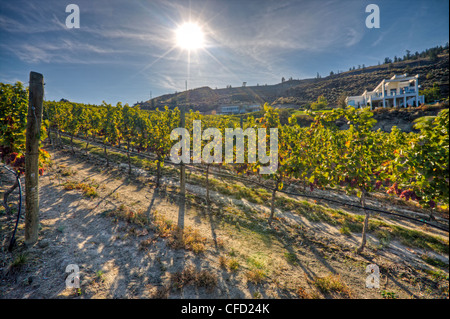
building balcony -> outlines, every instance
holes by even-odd
[[[387,95],[384,96],[385,99],[399,98],[415,96],[417,92],[413,91],[408,91],[410,92],[402,93],[398,94],[394,93]],[[384,97],[380,94],[375,94],[377,95],[371,95],[371,99],[374,100],[382,100],[383,98]]]

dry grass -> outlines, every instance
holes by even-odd
[[[246,274],[245,273],[247,280],[255,284],[258,284],[262,282],[266,276],[265,272],[261,269],[254,269],[247,271]]]
[[[217,276],[210,271],[206,269],[199,271],[193,266],[191,265],[184,268],[181,272],[171,273],[171,282],[173,287],[180,289],[184,287],[189,285],[193,285],[199,288],[200,287],[206,288],[208,291],[212,291],[217,285],[218,281]]]
[[[228,264],[229,260],[226,256],[219,256],[219,263],[221,268],[226,269]]]
[[[85,183],[80,183],[69,181],[68,181],[63,184],[64,189],[67,190],[71,190],[75,189],[78,190],[82,190],[84,196],[86,197],[93,198],[98,197],[98,194],[95,187]]]
[[[174,249],[186,249],[198,254],[202,253],[206,250],[207,238],[201,235],[200,231],[197,230],[190,227],[185,227],[184,230],[181,229],[171,221],[154,211],[153,218],[153,227],[159,237],[166,238],[170,247]],[[146,226],[149,222],[145,213],[140,210],[134,210],[123,204],[116,209],[106,212],[106,216],[113,217],[141,226]],[[129,230],[129,234],[139,236],[149,234],[146,230],[141,231],[131,228]],[[140,249],[145,250],[155,239],[151,238],[140,242]]]
[[[27,263],[28,259],[28,258],[27,254],[23,253],[19,253],[14,259],[10,265],[10,269],[11,268],[19,269],[20,268]]]
[[[203,287],[210,291],[214,289],[217,285],[218,284],[218,280],[217,276],[208,270],[205,269],[200,271],[197,275],[196,279],[196,283],[197,287]]]
[[[333,293],[337,293],[347,298],[351,298],[351,292],[347,285],[344,283],[339,275],[330,274],[326,276],[320,277],[315,277],[312,283],[316,288],[318,288],[321,293],[326,294]]]
[[[202,236],[199,231],[190,227],[185,227],[182,231],[179,227],[169,220],[166,219],[155,211],[154,216],[154,223],[156,230],[160,237],[168,238],[168,242],[170,247],[176,249],[183,248],[192,251],[197,254],[203,253],[206,249],[206,245],[207,241],[206,237]]]
[[[108,212],[106,216],[117,218],[128,222],[134,224],[141,226],[148,224],[148,220],[146,215],[145,214],[145,213],[140,210],[134,210],[130,208],[123,204],[122,204],[116,209]]]
[[[220,248],[224,248],[225,246],[225,241],[221,238],[217,238],[216,241],[217,247]]]
[[[139,248],[140,250],[144,250],[144,251],[148,249],[148,247],[150,247],[156,239],[153,237],[146,239],[141,241],[139,244]]]
[[[304,288],[300,287],[299,287],[296,292],[299,298],[302,299],[313,299],[313,298]]]
[[[238,270],[240,265],[239,264],[238,260],[234,258],[231,258],[228,263],[228,267],[230,271],[235,272]]]
[[[59,171],[61,175],[61,176],[66,177],[72,176],[76,174],[77,172],[74,170],[73,169],[64,167],[65,168],[63,168]]]
[[[170,291],[170,287],[168,286],[160,286],[162,287],[158,287],[155,294],[154,294],[153,298],[158,299],[167,299],[169,297]]]

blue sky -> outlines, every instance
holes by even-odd
[[[208,0],[204,1],[132,0],[127,1],[107,0],[59,0],[39,1],[1,0],[0,5],[0,82],[11,83],[18,81],[27,82],[30,70],[43,73],[45,81],[45,99],[50,100],[68,99],[77,102],[99,104],[103,101],[113,104],[119,102],[131,104],[157,96],[184,90],[186,78],[190,89],[203,86],[222,88],[228,85],[239,86],[245,81],[248,85],[280,83],[281,77],[306,78],[314,77],[318,71],[322,76],[360,64],[375,65],[386,57],[403,56],[407,49],[413,52],[449,42],[449,2],[445,0],[367,0],[312,1],[290,0]],[[205,34],[205,47],[189,54],[175,46],[175,29],[186,21],[199,23]],[[366,7],[371,2],[380,7],[380,29],[369,29],[365,27]],[[68,29],[65,24],[67,15],[65,8],[72,2],[80,7],[80,29]]]

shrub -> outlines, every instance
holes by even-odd
[[[253,269],[246,272],[246,276],[249,281],[255,284],[257,284],[261,283],[266,275],[264,271],[260,269]]]
[[[328,102],[326,98],[322,95],[318,97],[317,101],[312,103],[310,107],[312,111],[313,110],[320,110],[324,109],[328,106]]]
[[[347,297],[351,297],[351,292],[347,286],[342,281],[340,275],[335,275],[331,274],[323,277],[315,277],[313,284],[315,286],[323,293],[328,293],[335,292],[343,295]]]
[[[181,272],[176,272],[171,274],[171,278],[172,286],[178,289],[180,289],[188,285],[194,284],[197,287],[201,287],[205,288],[210,291],[214,289],[217,286],[218,280],[217,276],[210,271],[206,269],[199,271],[192,265],[185,267]]]

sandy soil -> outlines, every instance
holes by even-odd
[[[448,298],[448,268],[443,270],[426,264],[420,257],[424,253],[447,262],[449,257],[405,246],[392,240],[387,247],[379,248],[379,240],[371,235],[365,254],[358,255],[353,252],[360,240],[359,234],[345,236],[335,227],[325,223],[314,223],[295,213],[278,208],[273,230],[257,217],[265,218],[270,211],[267,206],[254,204],[243,198],[237,200],[212,191],[213,210],[208,211],[203,204],[205,189],[199,185],[187,184],[189,199],[184,210],[179,206],[176,179],[164,178],[162,188],[156,191],[151,177],[141,170],[129,176],[124,165],[105,168],[103,161],[92,155],[74,155],[66,150],[49,150],[52,156],[53,164],[40,179],[40,229],[38,243],[28,248],[23,243],[23,220],[20,224],[17,236],[17,245],[11,254],[6,250],[15,219],[1,211],[0,215],[2,248],[0,262],[0,298],[7,298],[349,298],[383,298],[383,291],[393,292],[398,298]],[[141,226],[109,216],[111,211],[117,211],[122,206],[144,214],[152,221],[155,213],[176,224],[182,214],[185,227],[197,229],[206,239],[206,250],[198,254],[186,249],[173,249],[169,239],[159,236],[154,224]],[[186,281],[182,287],[176,285],[175,275],[187,269],[207,272],[217,283],[202,285],[194,280]],[[323,277],[335,274],[347,288],[346,292],[323,292],[314,284],[316,277]],[[375,263],[381,270],[381,288],[365,288],[366,266]],[[66,288],[66,266],[73,263],[80,267],[81,289]],[[95,198],[85,197],[80,190],[65,190],[64,183],[68,181],[92,185],[99,195]],[[255,219],[250,219],[256,226],[239,224],[239,214],[247,210],[255,212]],[[260,283],[251,282],[250,274],[259,268],[265,275]],[[239,264],[235,271],[221,265],[224,260],[234,260]],[[431,277],[424,269],[443,272],[444,279]],[[25,262],[14,265],[17,256],[25,256]],[[4,191],[7,183],[3,183],[0,190]],[[413,228],[418,226],[402,223]]]

